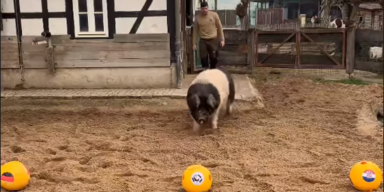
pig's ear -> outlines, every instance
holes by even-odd
[[[207,103],[210,107],[215,108],[217,100],[216,102],[216,100],[212,94],[209,94],[208,98],[207,99]]]
[[[193,94],[191,97],[191,99],[196,106],[196,108],[198,108],[200,104],[200,99],[197,94]]]

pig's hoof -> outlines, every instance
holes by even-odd
[[[196,122],[194,120],[193,125],[193,130],[194,132],[198,132],[200,129],[200,125]]]
[[[220,135],[221,131],[220,129],[212,129],[212,134],[215,135]]]

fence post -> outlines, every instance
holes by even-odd
[[[296,29],[296,48],[295,46],[296,52],[296,59],[295,68],[301,68],[301,29]]]
[[[355,41],[356,27],[351,26],[353,27],[348,28],[347,33],[347,39],[346,44],[347,42],[346,51],[346,71],[350,78],[351,78],[354,71],[355,61]]]
[[[254,36],[255,30],[253,29],[249,29],[248,32],[248,50],[248,68],[251,72],[252,75],[253,73],[254,67],[255,51],[255,47]]]
[[[253,41],[254,45],[254,59],[253,63],[254,67],[258,66],[258,31],[259,30],[255,29],[254,34],[254,43]]]

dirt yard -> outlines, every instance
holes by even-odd
[[[383,169],[383,136],[382,127],[378,128],[374,123],[376,117],[371,110],[360,110],[365,107],[382,106],[383,92],[383,85],[350,85],[339,83],[327,83],[304,79],[280,78],[276,79],[258,79],[256,86],[264,98],[265,109],[252,108],[249,103],[238,103],[233,116],[227,119],[219,119],[220,133],[207,131],[202,137],[192,133],[191,120],[183,100],[158,99],[148,100],[16,100],[2,99],[1,104],[1,163],[13,160],[20,160],[28,166],[32,174],[31,182],[25,192],[175,192],[181,188],[181,175],[186,167],[193,164],[201,164],[209,168],[213,176],[213,192],[286,192],[291,191],[314,192],[343,192],[354,191],[348,178],[350,167],[355,163],[362,160],[374,161]]]

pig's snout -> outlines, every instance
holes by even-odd
[[[204,124],[205,123],[205,119],[201,118],[200,117],[198,121],[200,125],[201,124]]]

